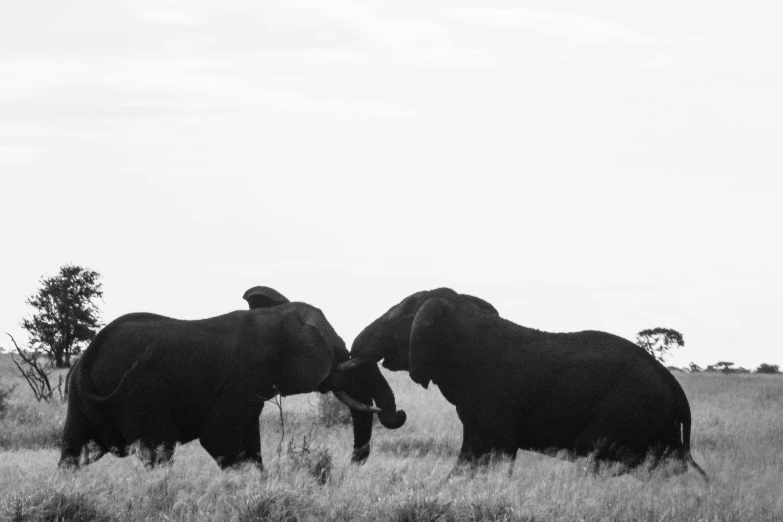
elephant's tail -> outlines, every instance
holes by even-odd
[[[79,389],[79,395],[80,399],[85,400],[94,405],[106,405],[116,401],[119,397],[129,378],[139,366],[139,360],[136,360],[126,372],[114,390],[109,395],[103,396],[99,395],[92,390],[88,389]]]
[[[692,456],[690,447],[691,431],[691,423],[690,412],[688,411],[687,419],[678,420],[682,427],[682,435],[683,457],[686,464],[690,464],[702,477],[706,483],[709,483],[709,478],[705,471],[696,463]]]
[[[131,365],[124,373],[120,381],[115,388],[109,395],[101,396],[94,392],[92,389],[80,390],[80,397],[85,398],[93,404],[104,405],[114,402],[119,399],[123,390],[128,387],[130,382],[135,374],[139,371],[140,366],[152,359],[158,346],[156,343],[152,343],[137,356]]]

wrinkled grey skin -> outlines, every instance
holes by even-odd
[[[622,338],[604,332],[550,333],[523,327],[506,320],[486,301],[443,288],[412,294],[364,329],[353,343],[350,362],[340,366],[348,371],[383,361],[383,366],[394,371],[408,371],[412,380],[426,388],[432,382],[438,385],[445,398],[455,406],[463,427],[463,442],[457,466],[487,463],[494,454],[514,459],[518,449],[548,452],[564,450],[573,455],[593,455],[597,461],[623,462],[628,470],[642,463],[648,455],[655,462],[665,457],[673,457],[681,463],[679,471],[684,471],[689,463],[707,478],[690,456],[691,413],[685,393],[671,373],[644,350]],[[371,425],[362,434],[362,441],[370,441]]]
[[[170,462],[175,444],[197,439],[222,468],[250,461],[262,468],[258,419],[265,401],[278,393],[284,396],[315,391],[345,393],[337,364],[349,358],[345,345],[320,310],[304,303],[291,303],[281,296],[261,306],[204,320],[184,321],[146,313],[128,314],[117,319],[102,329],[69,373],[67,380],[68,410],[62,440],[60,467],[71,467],[95,461],[108,451],[124,457],[133,443],[140,443],[139,455],[148,467]],[[383,414],[395,416],[393,409]],[[247,302],[253,307],[252,296]]]

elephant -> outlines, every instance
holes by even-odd
[[[455,470],[473,469],[490,461],[493,456],[504,456],[514,460],[518,449],[575,457],[593,456],[592,463],[619,462],[626,472],[649,459],[655,465],[665,458],[674,457],[678,473],[692,465],[706,480],[707,476],[693,459],[690,450],[691,415],[689,403],[681,386],[667,369],[643,349],[623,338],[603,332],[550,333],[521,326],[500,317],[496,309],[484,300],[445,288],[411,294],[367,326],[353,341],[350,360],[337,367],[351,372],[383,360],[383,366],[393,371],[408,371],[411,379],[426,389],[431,381],[455,408],[463,427],[463,440]],[[372,430],[371,423],[359,434],[361,444],[368,444]]]
[[[187,321],[149,313],[134,313],[121,316],[101,329],[69,373],[67,381],[68,401],[59,466],[72,469],[95,461],[108,452],[124,458],[133,444],[139,442],[139,456],[148,469],[171,461],[175,445],[197,439],[222,468],[249,462],[264,470],[260,444],[259,417],[265,401],[278,394],[284,396],[315,391],[330,392],[349,406],[369,415],[377,412],[382,424],[397,428],[405,422],[405,412],[396,408],[389,384],[372,381],[376,389],[356,391],[363,396],[377,396],[377,408],[353,399],[345,387],[355,388],[374,374],[371,367],[359,374],[337,370],[337,365],[350,357],[344,343],[319,309],[305,303],[290,301],[272,289],[257,287],[245,293],[250,308],[211,318]]]

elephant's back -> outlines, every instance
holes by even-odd
[[[540,337],[534,348],[529,348],[532,370],[528,374],[529,382],[518,381],[520,397],[535,397],[535,400],[522,399],[521,410],[525,412],[522,432],[528,434],[522,438],[532,447],[541,449],[551,445],[564,448],[570,448],[583,431],[591,426],[599,425],[623,444],[645,448],[658,439],[674,444],[672,429],[681,407],[681,389],[669,372],[649,354],[629,341],[605,332],[588,331],[569,334],[548,334]]]
[[[145,351],[150,349],[156,334],[163,325],[174,325],[178,320],[150,313],[132,313],[117,318],[102,329],[88,347],[81,359],[85,380],[84,384],[90,384],[91,391],[100,397],[110,395],[117,387],[125,374]]]

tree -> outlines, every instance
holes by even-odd
[[[688,369],[691,373],[695,373],[703,371],[702,370],[702,368],[693,362],[692,361],[689,365]]]
[[[656,328],[643,330],[637,333],[636,344],[652,355],[657,361],[662,362],[672,348],[680,348],[684,346],[684,342],[682,334],[672,329],[658,327]]]
[[[31,319],[24,319],[21,326],[29,333],[29,343],[33,348],[42,350],[58,369],[70,366],[71,356],[79,354],[84,344],[92,340],[101,324],[97,305],[92,301],[103,296],[99,273],[76,265],[63,265],[56,276],[48,278],[41,278],[41,288],[25,302],[37,310]]]
[[[776,374],[780,373],[779,365],[775,365],[763,363],[756,368],[755,373],[770,374]]]
[[[716,363],[707,367],[707,371],[719,371],[725,373],[731,373],[735,371],[733,367],[735,363],[726,361],[723,361]]]

